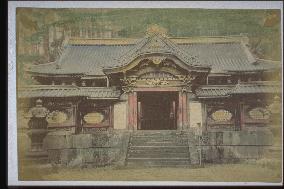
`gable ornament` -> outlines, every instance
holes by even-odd
[[[165,59],[165,57],[151,57],[150,60],[151,60],[153,64],[158,65],[160,65]]]

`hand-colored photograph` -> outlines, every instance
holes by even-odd
[[[18,177],[19,181],[176,181],[199,182],[247,182],[278,183],[282,182],[282,78],[281,9],[208,9],[184,8],[52,8],[16,7],[16,11],[17,119]]]

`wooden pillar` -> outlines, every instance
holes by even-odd
[[[74,106],[74,110],[75,124],[76,128],[75,126],[75,134],[81,133],[82,131],[82,120],[83,118],[81,114],[81,109],[79,108],[80,102],[81,101],[77,102]]]
[[[182,114],[183,122],[182,120],[183,129],[187,129],[188,125],[188,105],[187,94],[188,93],[184,92],[182,94]]]
[[[133,92],[133,129],[136,130],[137,130],[137,92]]]
[[[110,105],[109,109],[109,113],[110,127],[113,128],[114,127],[113,123],[114,117],[114,110],[113,105]]]
[[[177,130],[182,130],[183,118],[183,96],[182,91],[179,91],[178,100],[178,109],[177,124]]]
[[[132,95],[133,97],[132,93],[129,93],[128,96],[128,129],[132,129],[133,124],[132,117],[133,119],[132,112],[133,111],[132,104],[133,104],[132,101],[133,100]]]
[[[133,92],[128,94],[128,128],[130,129],[137,130],[137,92]]]
[[[137,105],[137,120],[138,118],[137,122],[138,120],[137,126],[137,130],[140,130],[141,128],[141,124],[142,113],[141,110],[142,112],[141,103],[142,102],[138,102]]]
[[[205,131],[207,130],[207,108],[205,103],[203,101],[202,106],[202,130]]]
[[[242,130],[244,127],[245,116],[244,113],[245,115],[244,108],[244,103],[240,102],[239,106],[240,116],[239,117],[240,121],[239,119],[240,128],[238,129]]]

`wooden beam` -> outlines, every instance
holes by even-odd
[[[156,87],[157,88],[149,87],[150,88],[144,87],[140,87],[138,88],[134,88],[134,91],[140,92],[147,91],[154,92],[169,91],[179,91],[180,89],[180,87],[160,87],[162,88],[158,87],[160,88]]]

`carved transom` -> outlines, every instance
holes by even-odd
[[[176,78],[175,76],[169,73],[165,72],[150,72],[146,73],[140,76],[139,79],[151,79],[155,78],[159,79],[164,78],[168,79],[172,79]]]

